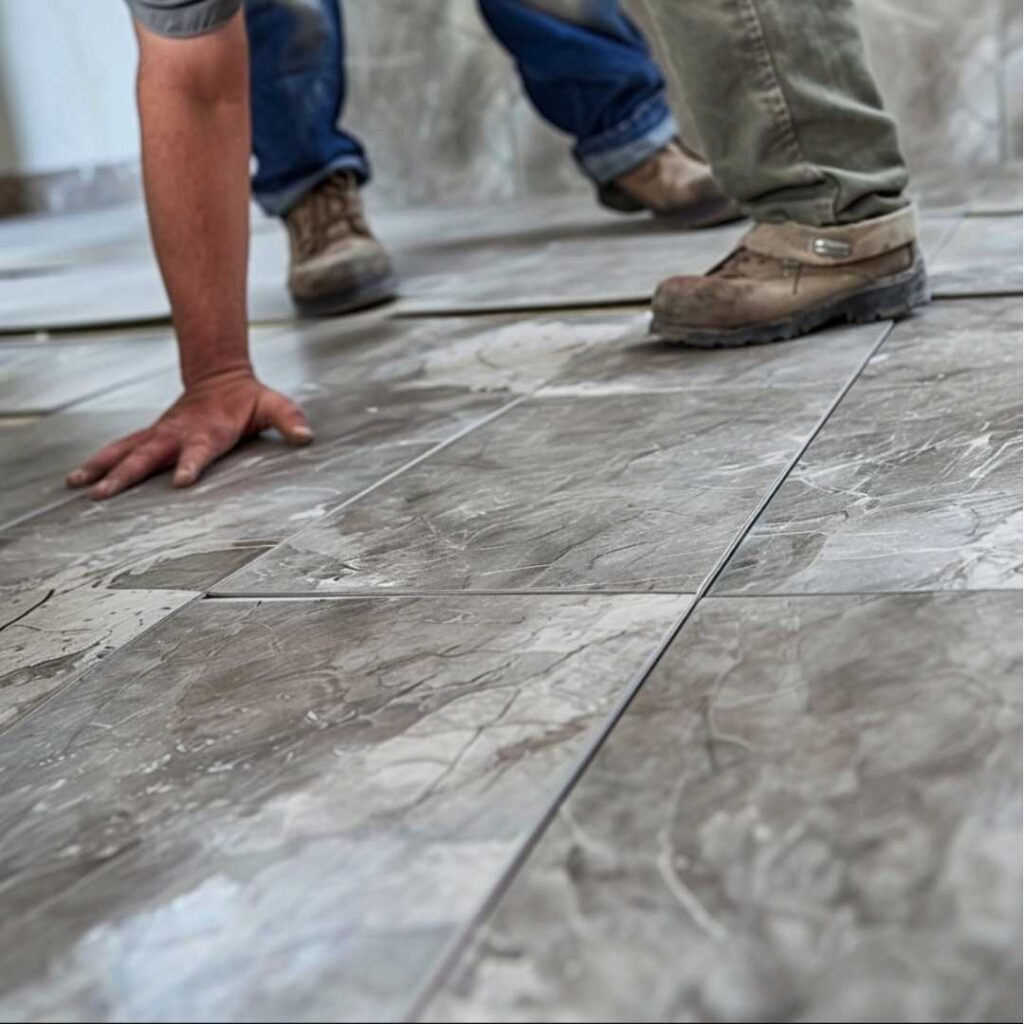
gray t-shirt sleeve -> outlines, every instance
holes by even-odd
[[[134,18],[145,27],[162,36],[182,38],[204,34],[215,30],[227,22],[241,6],[242,0],[126,0]]]

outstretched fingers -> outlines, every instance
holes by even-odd
[[[101,478],[133,449],[147,431],[143,429],[107,445],[68,475],[65,480],[69,487],[82,487],[93,483]]]
[[[121,492],[172,464],[178,450],[178,441],[172,436],[161,437],[157,436],[143,441],[112,468],[90,489],[89,496],[96,499],[106,499]]]

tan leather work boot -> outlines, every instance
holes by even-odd
[[[736,346],[789,339],[838,320],[855,323],[900,318],[929,299],[924,264],[917,247],[914,214],[910,208],[851,225],[818,228],[794,223],[758,224],[741,241],[735,250],[704,276],[677,276],[660,283],[653,298],[651,332],[665,339],[700,347]]]
[[[322,316],[349,312],[393,298],[396,293],[396,283],[389,258],[383,246],[373,235],[365,218],[357,179],[350,173],[339,171],[317,185],[285,215],[291,254],[287,288],[299,312],[306,316]]]
[[[599,201],[608,208],[626,213],[648,210],[661,217],[672,217],[678,225],[694,229],[734,221],[743,216],[739,206],[722,191],[713,176],[708,164],[677,141],[673,141],[632,169],[597,190]]]

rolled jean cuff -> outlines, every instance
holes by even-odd
[[[366,183],[370,177],[370,170],[366,160],[357,155],[345,155],[336,158],[320,169],[285,188],[274,190],[253,189],[253,197],[267,216],[282,217],[307,194],[321,182],[334,173],[340,171],[348,171],[353,173],[361,185]]]
[[[573,151],[574,157],[585,174],[599,185],[606,184],[640,164],[648,157],[662,148],[679,134],[678,124],[661,96],[641,105],[626,118],[610,129],[577,143]]]

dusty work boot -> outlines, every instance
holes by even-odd
[[[648,210],[660,217],[671,217],[680,226],[696,229],[737,220],[743,216],[739,206],[722,191],[712,174],[708,164],[677,141],[672,141],[636,167],[598,189],[598,198],[603,205],[619,212],[630,213]]]
[[[660,283],[653,298],[651,332],[664,339],[700,347],[737,346],[790,339],[835,321],[857,323],[900,317],[929,300],[924,263],[917,247],[914,214],[910,207],[887,215],[854,224],[820,228],[790,222],[756,225],[741,241],[735,250],[704,276],[677,276]]]
[[[288,288],[295,306],[304,316],[322,316],[349,312],[393,298],[396,292],[396,282],[388,255],[381,243],[373,236],[364,214],[358,183],[354,175],[340,171],[323,180],[285,215],[291,254],[288,278]]]

